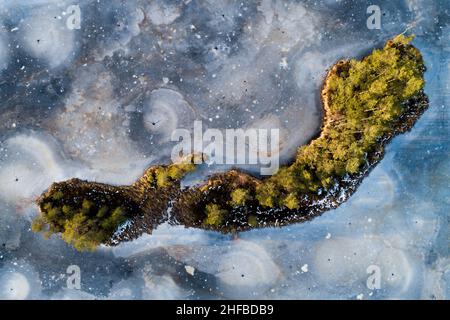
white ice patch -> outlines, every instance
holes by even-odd
[[[41,291],[41,282],[37,273],[35,272],[33,267],[23,260],[19,260],[11,263],[8,263],[0,269],[0,299],[15,300],[34,299],[39,298]]]
[[[149,99],[144,110],[143,118],[145,127],[150,133],[158,136],[158,143],[170,142],[173,131],[179,128],[191,128],[195,119],[195,111],[188,103],[180,93],[171,89],[163,89],[165,88],[152,91]]]
[[[179,287],[174,281],[172,277],[166,275],[160,276],[153,275],[151,267],[145,266],[142,271],[142,276],[144,285],[142,291],[142,299],[185,299],[189,293]]]
[[[0,71],[4,69],[8,66],[9,58],[9,50],[8,43],[5,30],[2,25],[0,20]]]
[[[98,298],[94,295],[82,290],[64,288],[59,291],[51,296],[50,298],[53,300],[93,300]]]
[[[394,204],[395,191],[396,187],[396,181],[392,177],[389,171],[385,171],[381,168],[377,168],[371,173],[377,177],[373,184],[369,185],[358,193],[360,196],[352,200],[352,205],[358,207],[362,210],[364,210],[369,207],[373,207],[382,204],[382,205],[379,209],[387,212],[390,207]]]
[[[142,8],[137,8],[133,6],[130,6],[125,13],[123,18],[117,20],[113,28],[113,34],[103,41],[99,42],[98,46],[95,51],[95,61],[102,61],[107,56],[113,56],[114,53],[122,50],[125,54],[129,54],[129,46],[132,39],[141,33],[140,25],[145,18]]]
[[[413,20],[408,23],[408,27],[412,28],[412,32],[417,35],[422,35],[424,31],[428,31],[432,30],[435,26],[436,22],[436,10],[439,10],[435,3],[433,3],[427,0],[405,0],[405,4],[413,16]]]
[[[162,1],[156,0],[158,1],[152,1],[146,9],[146,13],[151,21],[155,25],[168,25],[175,21],[181,14],[181,10],[179,6],[176,6],[165,3]]]
[[[211,94],[205,103],[210,105],[225,104],[222,113],[224,117],[235,117],[236,121],[235,127],[257,127],[259,122],[269,121],[275,123],[272,119],[277,119],[277,126],[282,136],[283,152],[279,154],[285,159],[291,159],[295,153],[298,146],[308,141],[317,131],[320,125],[320,105],[316,103],[316,88],[309,78],[308,86],[296,88],[290,85],[292,81],[292,68],[297,61],[301,61],[305,50],[318,41],[318,29],[320,25],[320,17],[314,12],[301,4],[278,1],[271,3],[264,0],[258,8],[258,14],[246,24],[239,42],[239,50],[231,55],[221,48],[226,47],[226,43],[218,43],[210,62],[206,65],[208,78],[208,88]],[[211,117],[213,125],[216,121],[215,117]]]
[[[115,256],[125,258],[160,247],[167,247],[179,245],[194,245],[205,244],[210,240],[203,230],[195,229],[187,229],[182,226],[172,226],[166,223],[160,225],[153,231],[151,235],[145,234],[131,242],[121,242],[118,246],[111,248],[104,248],[104,250],[112,250]]]
[[[36,197],[50,185],[54,181],[62,180],[65,176],[61,165],[61,160],[56,154],[51,145],[44,140],[50,137],[43,135],[39,136],[37,133],[31,132],[28,134],[20,134],[8,139],[5,144],[6,152],[0,163],[0,179],[2,182],[0,185],[0,197],[5,201],[12,203],[20,203],[24,200],[30,201]]]
[[[90,177],[95,178],[101,174],[103,181],[124,184],[129,184],[141,175],[150,160],[139,152],[129,136],[129,119],[124,109],[120,107],[120,102],[115,98],[114,89],[111,83],[112,75],[97,64],[92,64],[90,68],[79,73],[73,85],[71,92],[66,101],[65,106],[47,125],[55,131],[55,135],[63,142],[65,151],[72,157],[85,162],[91,171]]]
[[[271,286],[276,282],[281,273],[277,265],[265,249],[266,248],[249,241],[240,240],[232,243],[226,253],[219,256],[219,269],[216,275],[218,278],[225,293],[231,296],[246,298],[255,297],[260,295],[269,290]]]
[[[48,63],[52,67],[57,67],[72,60],[76,53],[75,42],[75,34],[76,30],[72,30],[67,28],[65,19],[58,19],[57,17],[62,15],[62,11],[56,8],[52,9],[44,8],[46,9],[29,9],[30,13],[21,22],[19,26],[19,37],[23,46],[30,55],[37,58],[42,59]]]
[[[135,299],[135,294],[136,290],[137,289],[132,287],[132,284],[127,281],[122,280],[112,286],[108,299],[115,300],[130,300]]]
[[[261,17],[247,26],[243,31],[242,45],[243,49],[229,58],[225,56],[212,62],[209,66],[211,72],[220,70],[211,85],[214,92],[223,93],[230,102],[237,102],[244,96],[253,94],[262,100],[266,94],[270,94],[271,90],[262,90],[261,85],[266,82],[261,80],[267,78],[266,83],[270,83],[269,77],[274,75],[279,69],[279,62],[294,47],[301,49],[310,46],[317,38],[317,30],[319,23],[319,19],[301,4],[287,4],[281,0],[271,6],[267,4],[258,7],[263,12]],[[267,21],[275,20],[268,26]]]
[[[264,44],[271,46],[281,52],[287,53],[294,47],[304,48],[309,46],[318,40],[321,35],[317,30],[320,25],[320,17],[311,10],[307,9],[305,5],[300,3],[288,3],[284,1],[278,0],[273,2],[267,1],[262,1],[258,8],[258,12],[261,13],[262,19],[258,20],[258,23],[249,30],[248,36],[260,46]]]
[[[29,294],[30,290],[30,286],[26,277],[26,276],[21,273],[15,272],[10,273],[5,273],[2,275],[0,283],[1,283],[0,291],[4,299],[22,300],[27,298]]]
[[[410,287],[411,281],[416,274],[412,266],[414,263],[403,250],[397,248],[398,242],[390,243],[376,236],[371,237],[339,238],[319,242],[314,250],[316,252],[314,264],[315,274],[321,286],[327,287],[330,291],[342,286],[355,287],[362,284],[365,286],[366,281],[369,276],[366,269],[371,266],[377,266],[381,272],[381,287],[390,291],[392,296],[407,292]]]

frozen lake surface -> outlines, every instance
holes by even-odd
[[[104,1],[80,0],[80,29],[74,20],[73,1],[57,0],[17,1],[3,0],[0,6],[0,298],[25,299],[41,298],[48,299],[256,298],[323,299],[448,299],[450,294],[449,248],[450,180],[450,110],[450,4],[441,0],[378,1],[382,12],[380,31],[366,28],[366,1],[270,1],[182,1],[158,0]],[[395,138],[386,150],[386,155],[347,203],[307,223],[276,229],[262,229],[240,234],[238,239],[211,232],[162,225],[152,234],[113,248],[103,247],[92,253],[79,253],[57,237],[46,239],[30,231],[30,222],[38,211],[32,200],[54,182],[74,177],[116,184],[131,184],[149,164],[168,163],[173,145],[169,137],[176,128],[191,129],[195,120],[202,120],[206,128],[280,128],[280,160],[285,163],[292,159],[298,146],[305,144],[318,133],[321,124],[320,87],[327,70],[337,59],[362,56],[408,28],[417,36],[413,44],[422,51],[427,68],[425,90],[430,99],[430,106],[411,132]],[[71,265],[80,266],[81,290],[68,289],[66,269]],[[202,170],[202,175],[225,169],[212,166]],[[374,289],[371,281],[378,276],[380,281]],[[256,167],[242,167],[255,173]]]

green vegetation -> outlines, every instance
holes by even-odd
[[[246,201],[250,198],[249,194],[249,190],[247,190],[242,188],[238,188],[231,192],[231,204],[234,206],[240,206],[244,205]]]
[[[174,164],[167,166],[158,166],[152,167],[152,173],[147,176],[148,181],[153,187],[158,188],[166,188],[177,182],[188,173],[195,169],[195,165],[191,163],[184,163],[180,164]]]
[[[40,198],[39,202],[39,206],[41,214],[34,220],[31,227],[34,232],[42,232],[47,238],[55,233],[60,233],[63,240],[71,244],[78,250],[93,250],[100,244],[108,240],[118,227],[127,220],[126,208],[132,208],[123,197],[122,193],[117,197],[115,190],[111,187],[100,184],[97,186],[99,190],[84,193],[80,192],[71,193],[72,197],[67,197],[67,189],[76,183],[83,183],[81,180],[73,179],[68,182],[52,186],[49,191]],[[81,186],[79,191],[84,190]]]
[[[161,211],[167,206],[156,198],[162,198],[171,187],[179,187],[179,180],[186,174],[196,168],[193,163],[187,162],[165,166],[156,166],[148,168],[143,177],[132,186],[119,187],[73,179],[52,185],[49,190],[38,199],[38,203],[41,213],[32,223],[32,232],[42,232],[47,238],[55,233],[60,233],[63,240],[72,245],[79,251],[94,250],[99,244],[107,242],[117,230],[119,226],[126,222],[132,215],[143,211],[145,206],[142,204],[147,201],[149,209],[157,208]]]
[[[118,226],[126,221],[125,209],[121,206],[111,207],[105,204],[100,205],[96,205],[94,201],[86,198],[73,201],[69,204],[62,202],[63,196],[54,197],[54,195],[62,194],[60,190],[56,190],[42,200],[40,205],[41,215],[34,220],[32,224],[32,230],[35,232],[43,232],[47,237],[54,233],[62,233],[62,239],[71,244],[78,250],[92,250],[100,244],[109,239]]]
[[[247,222],[250,227],[254,228],[258,226],[258,221],[256,216],[254,215],[250,215]]]
[[[215,204],[209,204],[207,205],[206,206],[206,214],[207,214],[206,218],[204,222],[207,225],[218,227],[223,224],[226,218],[226,216],[228,212],[220,207],[219,205]]]
[[[325,115],[322,130],[319,137],[299,149],[294,163],[287,167],[283,167],[273,176],[264,180],[253,179],[245,173],[233,171],[211,177],[205,185],[195,188],[183,197],[180,206],[176,204],[173,211],[177,220],[187,225],[212,228],[224,232],[230,232],[263,225],[278,225],[286,223],[293,219],[300,219],[313,210],[315,203],[330,194],[332,188],[337,189],[343,187],[343,181],[357,181],[362,171],[369,168],[381,157],[385,143],[394,135],[412,126],[427,104],[422,91],[424,85],[423,74],[425,69],[421,55],[410,43],[413,38],[400,35],[388,41],[383,49],[376,50],[360,61],[356,60],[342,61],[335,64],[328,74],[322,92],[322,98]],[[199,217],[200,225],[190,219],[185,219],[189,215]]]
[[[140,179],[130,186],[113,186],[74,179],[54,184],[37,200],[41,215],[33,221],[32,230],[48,236],[55,233],[61,233],[63,239],[79,250],[91,250],[101,243],[111,244],[119,226],[129,219],[134,223],[121,240],[129,240],[145,232],[151,232],[155,226],[168,219],[167,208],[172,204],[169,222],[188,226],[231,232],[266,226],[276,226],[308,219],[335,205],[333,192],[344,191],[347,196],[353,192],[366,171],[382,158],[384,145],[395,135],[410,128],[427,106],[428,101],[422,90],[424,85],[423,74],[425,69],[420,52],[410,44],[411,38],[400,35],[387,42],[383,49],[375,50],[361,61],[355,60],[341,61],[335,64],[328,74],[322,92],[322,97],[325,114],[323,127],[319,137],[299,149],[295,161],[289,166],[283,167],[272,177],[262,180],[236,170],[214,175],[203,185],[180,190],[180,180],[195,168],[193,159],[202,155],[190,155],[183,162],[166,166],[162,165],[149,167]],[[316,205],[325,202],[326,206]]]
[[[262,206],[277,207],[284,206],[292,210],[298,207],[301,196],[307,194],[316,194],[319,190],[326,191],[339,181],[343,176],[356,174],[369,160],[370,154],[378,148],[380,140],[392,133],[400,118],[405,112],[405,102],[419,93],[424,86],[423,73],[425,69],[420,52],[409,44],[412,38],[400,35],[387,43],[383,49],[377,50],[362,60],[340,61],[329,73],[322,95],[326,116],[321,136],[299,150],[295,161],[291,166],[280,169],[278,173],[263,182],[257,189],[257,198]]]

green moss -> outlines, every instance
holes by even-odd
[[[157,187],[164,188],[169,186],[171,181],[169,174],[168,169],[162,167],[162,168],[157,169],[156,174]]]
[[[177,164],[172,164],[168,166],[159,166],[153,169],[153,173],[148,175],[147,181],[152,184],[156,181],[156,186],[154,187],[161,188],[167,188],[172,186],[185,176],[186,174],[195,170],[195,165],[191,163],[175,163]]]
[[[118,207],[116,208],[115,208],[110,216],[102,221],[101,224],[102,228],[106,229],[107,230],[112,230],[116,228],[125,221],[124,211],[122,207]]]
[[[181,164],[176,164],[168,166],[168,173],[170,178],[174,180],[178,180],[185,176],[186,174],[195,170],[195,165],[191,163],[179,163]]]
[[[205,209],[207,216],[205,220],[204,219],[204,224],[207,225],[211,226],[218,227],[223,224],[225,220],[228,213],[227,210],[223,210],[219,205],[215,204],[207,204]]]
[[[256,197],[260,204],[264,206],[271,207],[273,207],[277,205],[279,201],[279,190],[277,186],[277,184],[267,180],[267,182],[260,185],[257,189],[257,193]]]
[[[69,216],[73,214],[73,210],[72,207],[71,207],[68,205],[63,205],[62,207],[62,211],[65,216]]]
[[[57,192],[56,192],[52,195],[52,199],[57,201],[61,199],[63,196],[63,192],[59,191]]]
[[[84,214],[78,213],[72,217],[72,219],[66,221],[62,235],[62,239],[68,243],[74,246],[76,249],[81,251],[86,250],[94,250],[101,242],[103,236],[99,233],[94,233],[93,231],[89,231],[90,224],[86,222],[89,220]]]
[[[147,185],[154,186],[156,181],[155,178],[154,174],[150,173],[152,174],[147,174],[145,177],[145,179],[147,183]]]
[[[292,209],[290,210],[297,209],[299,206],[299,201],[296,195],[292,193],[291,192],[284,200],[284,204],[287,208]]]
[[[252,227],[257,227],[259,223],[258,222],[257,217],[253,215],[250,215],[248,218],[248,224]]]
[[[44,202],[42,206],[43,210],[46,210],[47,211],[52,209],[52,203],[50,202]]]
[[[249,191],[242,188],[238,188],[231,192],[231,201],[230,201],[233,206],[240,206],[244,205],[246,201],[250,198]]]
[[[83,199],[82,206],[82,208],[81,209],[84,214],[88,214],[93,205],[93,202],[87,199]]]
[[[31,228],[33,232],[42,232],[44,229],[46,225],[46,224],[45,220],[41,217],[37,217],[37,218],[33,220],[31,227]]]
[[[108,210],[109,210],[107,206],[102,206],[98,211],[96,217],[98,218],[102,218],[107,214]]]
[[[61,211],[58,207],[54,208],[53,207],[49,209],[47,213],[47,218],[50,220],[56,220],[60,218],[61,216]]]

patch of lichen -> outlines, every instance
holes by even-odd
[[[400,35],[388,41],[383,49],[375,50],[361,61],[356,60],[342,61],[335,65],[328,75],[322,94],[325,111],[325,122],[320,136],[309,144],[300,148],[295,161],[291,166],[282,168],[274,175],[259,185],[256,196],[262,206],[269,207],[286,207],[292,210],[299,207],[299,199],[306,194],[315,194],[325,192],[339,182],[342,177],[356,174],[366,164],[371,153],[378,148],[381,140],[395,130],[396,125],[408,106],[406,102],[419,94],[424,86],[423,74],[425,69],[421,54],[410,43],[412,38]]]

